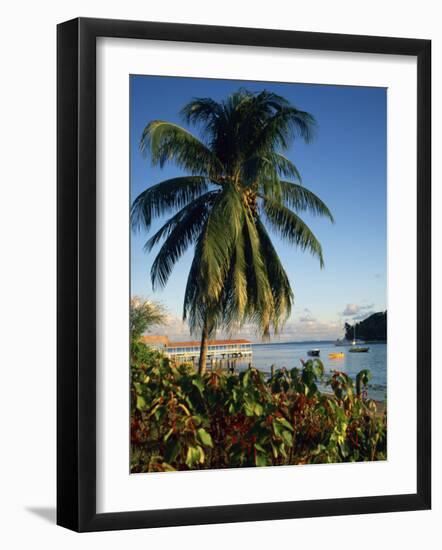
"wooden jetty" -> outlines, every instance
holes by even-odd
[[[144,336],[140,338],[145,344],[160,350],[166,355],[172,359],[190,361],[197,361],[200,354],[200,341],[170,341],[166,336]],[[226,360],[251,358],[253,352],[252,351],[251,341],[244,339],[227,339],[225,340],[209,340],[208,344],[207,359],[211,362],[218,360],[222,361]]]

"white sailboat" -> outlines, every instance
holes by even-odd
[[[349,350],[349,352],[356,353],[364,353],[369,351],[369,347],[365,347],[357,345],[356,334],[356,321],[354,324],[354,333],[353,338],[352,345]]]

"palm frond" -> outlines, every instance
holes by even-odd
[[[275,151],[279,149],[283,150],[287,150],[292,141],[298,136],[308,143],[314,138],[315,119],[309,113],[299,110],[294,107],[281,107],[270,117],[266,120],[264,125],[254,140],[250,141],[250,152],[254,151],[259,153],[268,151],[269,149]]]
[[[334,224],[334,219],[332,213],[323,201],[316,195],[305,187],[301,185],[287,181],[281,180],[280,185],[283,200],[287,206],[296,210],[297,211],[309,211],[311,214],[326,217]]]
[[[247,284],[245,250],[245,243],[243,231],[240,231],[235,245],[233,262],[232,263],[232,298],[234,302],[234,309],[235,313],[233,317],[240,320],[242,319],[246,311],[247,305]]]
[[[174,162],[179,167],[193,175],[203,175],[211,177],[217,173],[222,169],[221,163],[214,153],[202,142],[190,132],[179,125],[160,120],[156,120],[149,123],[145,128],[142,135],[140,143],[140,149],[145,156],[150,152],[152,163],[161,167],[168,161]]]
[[[274,165],[277,171],[280,176],[289,177],[294,179],[300,183],[302,182],[302,178],[300,173],[294,163],[292,162],[280,153],[274,153],[269,154],[269,162]]]
[[[206,274],[200,261],[203,253],[203,245],[206,233],[206,227],[204,227],[197,240],[195,247],[195,251],[188,277],[185,291],[183,307],[183,320],[187,321],[192,334],[201,328],[205,323],[209,323],[212,331],[217,329],[217,321],[222,315],[219,308],[219,303],[210,298],[207,294],[206,279]]]
[[[183,308],[183,320],[187,321],[191,332],[192,333],[203,326],[206,314],[205,299],[203,292],[201,281],[201,272],[200,259],[202,251],[202,242],[205,231],[203,229],[196,243],[194,256],[192,262],[188,275],[184,297]]]
[[[145,246],[146,250],[150,250],[164,238],[166,239],[158,253],[153,263],[151,270],[151,279],[153,289],[165,286],[175,264],[188,248],[191,245],[197,240],[206,221],[212,205],[216,198],[218,191],[212,191],[200,197],[185,207],[162,226],[159,231],[149,239]]]
[[[219,309],[222,314],[220,321],[226,331],[231,332],[240,328],[247,318],[247,314],[249,305],[247,279],[247,265],[245,255],[245,251],[246,245],[244,235],[244,230],[239,232],[232,255],[230,263],[229,271],[224,284]]]
[[[256,221],[256,228],[259,236],[262,254],[266,267],[273,297],[275,306],[272,321],[275,333],[279,332],[282,325],[289,318],[294,299],[294,295],[291,287],[289,279],[263,223],[258,218]]]
[[[183,118],[188,124],[201,125],[206,130],[213,131],[214,127],[222,120],[224,113],[222,104],[220,104],[211,98],[194,98],[181,109],[180,113]]]
[[[270,334],[270,329],[274,311],[274,298],[272,294],[265,263],[262,256],[259,235],[257,231],[254,219],[249,214],[245,218],[246,248],[247,276],[247,284],[249,305],[248,306],[248,315],[255,324],[260,328],[263,338],[268,338]]]
[[[275,180],[281,176],[292,178],[301,184],[302,180],[301,175],[294,163],[293,163],[282,154],[271,151],[268,151],[264,154],[260,155],[254,154],[249,159],[244,160],[242,169],[244,178],[246,182],[250,182],[270,178]]]
[[[184,207],[196,198],[200,196],[208,190],[209,184],[208,179],[203,176],[189,176],[169,179],[148,188],[138,196],[133,202],[131,209],[131,222],[133,230],[141,228],[148,229],[150,228],[153,218],[162,216],[169,211]]]
[[[243,209],[240,195],[233,185],[226,184],[216,198],[214,202],[205,227],[200,260],[204,277],[204,283],[206,287],[207,296],[214,300],[218,300],[223,288],[224,279],[228,270],[232,251],[242,226]]]
[[[322,248],[319,242],[311,230],[303,220],[288,208],[276,201],[266,196],[262,196],[263,202],[263,206],[266,217],[272,229],[279,234],[282,238],[299,247],[303,250],[307,250],[313,255],[319,258],[321,269],[324,265]]]

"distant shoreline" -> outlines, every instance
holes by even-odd
[[[337,340],[315,340],[311,341],[288,341],[266,342],[252,342],[252,346],[266,346],[279,345],[302,344],[311,345],[330,344],[334,344]],[[364,340],[363,343],[366,344],[373,344],[371,345],[380,344],[388,344],[387,340]]]
[[[254,346],[265,346],[278,345],[301,344],[317,345],[320,344],[332,344],[336,341],[334,340],[316,340],[312,341],[287,341],[265,342],[258,342],[256,343],[252,342],[253,347]]]

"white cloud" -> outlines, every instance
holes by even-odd
[[[332,340],[343,336],[343,323],[340,321],[333,322],[321,321],[313,317],[311,312],[308,308],[304,308],[301,316],[297,319],[289,320],[284,326],[281,332],[276,336],[272,335],[270,341],[297,341],[320,340]],[[155,327],[148,333],[152,335],[167,335],[171,341],[199,340],[200,334],[191,335],[188,325],[178,316],[169,315],[167,319],[167,325]],[[255,342],[263,341],[254,324],[246,324],[238,330],[230,334],[223,331],[217,331],[216,338],[220,339],[225,338],[245,338]]]
[[[360,307],[358,305],[354,304],[347,304],[347,305],[343,312],[342,313],[343,316],[351,316],[356,314],[360,311]]]
[[[342,313],[342,315],[346,317],[359,315],[366,315],[367,310],[371,310],[374,306],[374,304],[357,305],[358,304],[351,303],[349,304],[347,304],[347,305]]]
[[[324,321],[319,321],[315,319],[311,319],[307,322],[300,320],[297,322],[295,321],[287,323],[281,335],[281,340],[292,340],[296,341],[309,340],[333,340],[341,336],[342,336],[343,330],[342,323],[339,321],[328,322]]]
[[[375,312],[374,310],[368,310],[370,311],[366,311],[362,312],[357,315],[353,316],[353,320],[356,321],[361,321],[367,318]]]
[[[187,323],[183,321],[181,317],[177,316],[169,315],[167,318],[167,324],[162,326],[157,326],[152,329],[148,334],[155,335],[167,335],[171,341],[178,340],[189,340],[191,337],[189,328]]]
[[[316,319],[309,308],[305,307],[306,308],[303,308],[301,316],[299,318],[299,322],[302,323],[316,323],[317,321]]]

